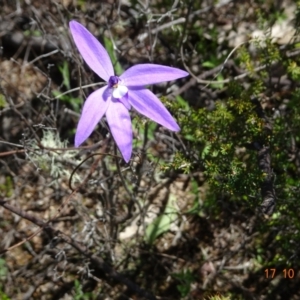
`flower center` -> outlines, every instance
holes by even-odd
[[[108,84],[110,88],[117,88],[118,86],[119,78],[116,76],[111,76],[108,81]]]
[[[111,92],[113,98],[116,99],[120,102],[128,109],[130,109],[130,105],[128,101],[128,88],[122,84],[122,81],[116,76],[111,76],[108,81],[108,87],[112,89]]]

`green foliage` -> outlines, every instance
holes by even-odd
[[[26,37],[40,37],[42,36],[42,32],[38,30],[26,30],[23,32]]]
[[[69,94],[58,96],[62,94],[60,91],[53,90],[55,91],[52,91],[53,95],[62,101],[70,105],[75,112],[80,112],[80,111],[82,104],[82,99],[78,97],[74,97]],[[63,86],[69,91],[71,87],[69,70],[69,66],[67,61],[64,61],[62,65],[59,66],[59,69],[62,75],[63,79]]]
[[[58,96],[62,93],[58,91],[53,91],[53,95],[62,101],[68,104],[72,107],[74,111],[79,113],[82,105],[82,99],[77,97],[73,97],[69,95],[66,95]]]
[[[156,218],[153,222],[148,225],[145,232],[145,241],[150,244],[153,244],[156,239],[162,234],[168,231],[169,231],[171,224],[176,220],[177,216],[177,210],[174,203],[176,202],[176,200],[175,196],[171,194],[169,197],[164,213]]]
[[[254,239],[256,263],[257,268],[269,266],[299,267],[299,262],[295,254],[300,238],[299,208],[300,176],[296,157],[291,153],[298,153],[300,142],[300,90],[297,83],[300,78],[300,62],[298,56],[287,57],[268,35],[264,40],[255,40],[252,44],[255,48],[255,58],[250,51],[247,44],[239,48],[236,57],[236,62],[247,71],[247,85],[232,80],[226,87],[228,92],[215,102],[215,107],[212,111],[205,108],[194,108],[181,97],[177,97],[175,108],[182,129],[181,133],[189,147],[189,155],[185,159],[190,162],[190,170],[202,168],[210,186],[204,203],[200,205],[196,202],[191,212],[201,214],[205,211],[211,216],[218,216],[221,212],[217,203],[218,195],[226,196],[226,202],[239,202],[245,207],[257,208],[262,200],[260,195],[261,183],[265,177],[258,165],[257,151],[252,145],[257,142],[271,148],[271,159],[274,176],[274,185],[277,196],[277,203],[276,212],[268,219],[261,223],[257,230],[261,236],[273,236],[269,239],[259,238]],[[275,77],[273,71],[276,66],[281,67],[279,80],[285,76],[293,80],[294,88],[290,90],[276,92],[277,84],[272,84],[271,79]],[[256,104],[251,100],[253,96],[257,97],[261,109],[272,126],[271,130],[265,130],[265,120],[259,115]],[[277,252],[270,254],[268,249],[271,244]],[[298,50],[299,44],[290,45],[291,50]],[[179,169],[178,164],[173,164],[174,169]],[[210,63],[204,62],[205,67],[210,67]]]
[[[11,177],[7,176],[6,175],[5,182],[2,184],[0,184],[0,195],[1,195],[5,197],[11,197],[13,193],[13,182]]]
[[[172,274],[173,277],[177,279],[180,283],[176,286],[177,289],[180,293],[181,297],[185,297],[189,295],[191,287],[191,285],[195,280],[195,278],[193,274],[188,270],[187,271],[183,271],[179,273],[176,273]]]
[[[79,281],[77,280],[75,280],[74,285],[74,290],[75,294],[73,299],[76,300],[92,300],[97,298],[95,297],[97,297],[95,293],[85,292],[82,289],[82,287]]]
[[[171,170],[174,169],[181,170],[183,173],[188,174],[190,171],[191,166],[191,162],[180,152],[176,152],[172,162],[164,162],[160,163],[160,169],[162,172],[166,172]]]
[[[227,87],[229,96],[215,102],[215,109],[209,111],[204,108],[197,109],[191,108],[187,102],[181,97],[177,97],[175,107],[182,129],[181,133],[189,143],[191,149],[189,153],[195,153],[194,157],[198,157],[198,164],[204,168],[204,173],[212,189],[232,197],[237,200],[248,201],[248,205],[255,205],[259,203],[260,184],[265,176],[258,167],[257,160],[257,151],[250,146],[257,142],[264,141],[272,148],[272,163],[281,170],[276,178],[276,186],[282,187],[281,192],[289,190],[287,197],[295,196],[288,187],[291,182],[294,184],[293,191],[299,191],[299,185],[286,174],[287,169],[295,172],[295,165],[289,162],[286,146],[290,144],[291,135],[286,134],[287,123],[297,143],[299,139],[298,134],[300,127],[300,113],[298,105],[300,94],[297,88],[288,104],[289,109],[286,115],[275,119],[273,123],[273,129],[270,133],[264,129],[264,120],[258,115],[256,107],[251,99],[256,95],[261,102],[263,100],[262,96],[268,89],[266,85],[269,75],[266,70],[275,63],[281,62],[287,66],[287,73],[296,81],[299,77],[298,58],[287,59],[279,52],[279,47],[266,38],[263,42],[256,40],[254,44],[257,50],[256,57],[257,61],[254,61],[246,46],[240,47],[237,54],[239,63],[249,72],[251,83],[248,89],[244,89],[240,83],[231,81]],[[190,156],[182,159],[193,169],[195,165]],[[179,164],[173,163],[172,167],[179,169]],[[266,67],[256,71],[257,65]],[[271,112],[265,111],[266,116],[270,117]]]
[[[7,275],[8,271],[7,266],[6,268],[6,263],[4,259],[0,258],[0,281],[1,282],[4,280]],[[10,300],[10,298],[3,292],[3,288],[1,283],[0,282],[0,298],[2,300]]]
[[[0,280],[2,280],[6,277],[8,270],[6,266],[5,260],[1,258],[0,259]]]
[[[7,103],[4,95],[0,93],[0,109],[6,107]]]
[[[262,123],[255,113],[251,100],[245,93],[245,97],[237,98],[229,98],[226,103],[222,101],[217,101],[215,110],[208,112],[206,109],[192,110],[187,114],[181,116],[182,134],[187,137],[193,136],[194,150],[201,159],[201,163],[205,168],[205,173],[209,181],[212,186],[230,194],[237,192],[243,195],[255,194],[258,187],[253,184],[253,178],[259,177],[259,171],[256,166],[256,153],[252,151],[246,152],[245,145],[257,140],[262,133]]]
[[[277,3],[273,1],[269,1],[268,5],[265,5],[265,1],[257,1],[258,3],[262,4],[258,6],[256,10],[257,20],[258,25],[260,29],[267,30],[269,30],[272,25],[276,22],[281,22],[286,19],[286,15],[283,8],[279,9],[278,10],[278,5],[275,4]]]
[[[254,73],[254,65],[249,52],[245,45],[244,45],[240,47],[238,53],[238,58],[240,62],[241,66],[243,66],[252,76]]]
[[[140,149],[144,145],[145,141],[153,141],[154,139],[154,134],[156,127],[157,129],[157,124],[153,122],[146,118],[136,114],[134,118],[132,119],[132,123],[133,131],[137,131],[138,132],[138,136],[137,138],[133,140],[133,144],[135,148],[136,147]],[[148,156],[151,156],[150,152]]]
[[[88,9],[86,7],[87,5],[87,1],[85,0],[77,0],[77,4],[79,8],[79,10],[84,12]]]
[[[300,79],[300,67],[297,62],[297,61],[290,60],[286,63],[288,64],[287,69],[288,74],[293,78],[291,79],[298,80]]]
[[[124,71],[117,57],[114,44],[112,40],[105,37],[104,36],[104,40],[105,48],[107,51],[109,55],[113,65],[116,73],[117,75],[121,75]]]
[[[68,63],[67,61],[64,61],[63,64],[58,67],[63,77],[63,85],[68,89],[70,89],[70,79]]]
[[[3,291],[2,293],[2,288],[0,284],[0,299],[3,300],[10,300],[10,299]]]

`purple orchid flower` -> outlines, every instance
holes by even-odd
[[[129,111],[132,106],[140,113],[172,131],[180,131],[179,126],[168,111],[156,96],[144,86],[167,81],[170,81],[190,75],[188,73],[179,69],[155,64],[140,64],[132,67],[127,70],[120,76],[115,76],[112,63],[106,50],[90,32],[83,26],[75,21],[71,21],[69,25],[75,43],[80,53],[87,64],[97,75],[107,82],[107,85],[95,91],[89,95],[84,104],[81,116],[78,125],[75,137],[75,146],[77,147],[85,141],[90,135],[101,118],[105,115],[113,137],[125,161],[129,162],[132,152],[132,141],[133,137],[131,120]]]

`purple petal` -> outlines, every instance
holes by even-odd
[[[179,131],[180,128],[174,119],[169,112],[161,102],[150,90],[144,89],[134,89],[130,88],[128,94],[129,92],[129,101],[132,106],[140,113],[151,119],[157,123],[173,131]]]
[[[174,80],[180,78],[190,75],[188,73],[179,69],[161,65],[151,64],[140,64],[127,69],[120,77],[122,80],[124,85],[129,86],[134,86],[138,87],[157,83]]]
[[[75,21],[71,21],[69,24],[72,35],[75,43],[80,53],[87,64],[97,75],[106,81],[109,81],[110,76],[114,75],[113,67],[109,56],[106,50],[94,36],[83,26],[79,23]]]
[[[75,136],[75,147],[77,147],[83,143],[91,134],[97,124],[105,113],[107,109],[110,102],[108,98],[109,96],[109,89],[105,86],[97,90],[91,94],[89,96],[86,100],[84,104],[80,119],[77,128]]]
[[[132,128],[130,116],[128,111],[122,103],[117,100],[112,99],[109,107],[106,112],[106,116],[111,132],[116,143],[126,163],[130,160],[132,152],[132,138],[133,140],[132,132]]]
[[[116,99],[123,104],[129,112],[130,108],[131,110],[131,106],[129,102],[128,95],[128,91],[126,95],[125,94],[122,98]]]

